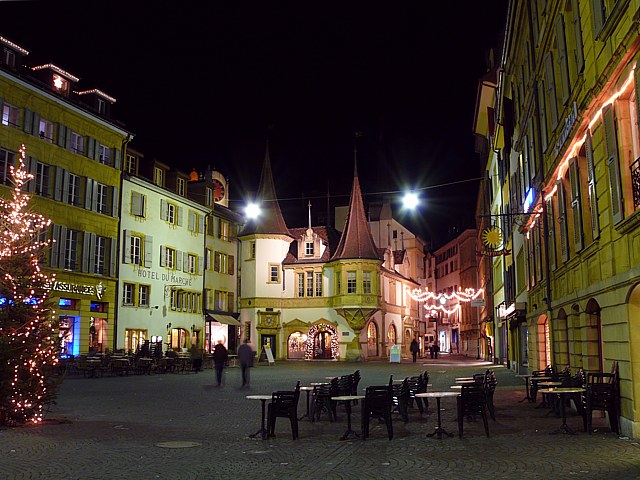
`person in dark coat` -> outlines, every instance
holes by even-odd
[[[213,358],[215,365],[216,378],[217,382],[217,386],[221,386],[223,372],[225,364],[228,358],[228,352],[224,345],[222,340],[218,340],[218,342],[214,348],[213,354]]]
[[[243,344],[239,347],[238,352],[238,358],[240,363],[242,374],[242,386],[249,387],[249,370],[253,365],[254,356],[254,352],[248,342],[248,339],[244,339]]]
[[[440,350],[439,344],[436,342],[434,345],[434,351],[435,359],[439,358],[438,357],[438,354]]]
[[[435,351],[435,346],[432,342],[429,346],[430,358],[433,359],[434,359]]]
[[[412,353],[413,363],[416,363],[418,351],[419,351],[419,346],[417,341],[414,337],[410,345],[410,352]]]

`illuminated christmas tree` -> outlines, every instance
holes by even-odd
[[[18,168],[11,166],[10,173],[14,186],[11,200],[0,199],[0,424],[11,425],[42,421],[45,407],[53,398],[57,384],[53,374],[58,361],[59,340],[52,310],[48,305],[47,294],[54,278],[41,273],[39,264],[50,243],[43,238],[50,221],[28,209],[29,197],[23,192],[25,184],[33,178],[25,169],[25,146],[21,145]]]

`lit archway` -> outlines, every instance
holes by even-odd
[[[322,359],[330,359],[339,358],[339,343],[336,330],[332,325],[321,323],[312,326],[308,332],[305,350],[305,358]]]
[[[289,359],[301,359],[305,358],[306,352],[306,343],[309,335],[299,331],[295,331],[290,334],[287,340],[287,355]]]
[[[602,328],[600,312],[600,307],[598,303],[595,299],[590,299],[585,307],[586,323],[585,335],[584,339],[585,343],[585,350],[582,355],[586,357],[583,361],[583,368],[588,371],[604,371],[604,361],[602,339]]]
[[[374,321],[370,321],[367,330],[367,356],[371,357],[379,355],[378,346],[378,327]]]
[[[537,343],[539,359],[538,365],[540,369],[544,369],[546,366],[551,364],[551,356],[550,335],[548,317],[545,315],[541,315],[538,320]]]
[[[569,335],[569,319],[564,309],[562,307],[558,312],[554,323],[553,324],[553,347],[554,364],[559,367],[567,366],[571,366],[571,359]]]

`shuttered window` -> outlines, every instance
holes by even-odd
[[[571,195],[571,205],[573,224],[573,241],[576,253],[582,250],[584,244],[583,239],[583,232],[582,211],[581,202],[580,179],[578,159],[574,157],[570,160],[569,167],[569,171]]]
[[[565,262],[569,259],[568,232],[565,194],[562,180],[558,180],[556,184],[557,185],[558,201],[558,220],[560,240],[561,260]]]
[[[612,105],[608,104],[603,110],[602,114],[603,118],[606,152],[606,163],[608,171],[611,203],[611,212],[614,224],[619,222],[624,218],[620,174],[620,168],[618,156],[617,139],[614,113]]]
[[[596,175],[593,154],[592,138],[589,130],[587,130],[585,144],[585,154],[587,167],[589,202],[589,209],[591,220],[592,236],[593,240],[599,238],[600,229],[599,224],[599,217],[596,186]]]

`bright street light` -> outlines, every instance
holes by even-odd
[[[256,219],[260,214],[260,208],[257,204],[253,203],[249,203],[245,208],[245,214],[247,218],[252,219]]]
[[[404,195],[403,200],[403,205],[405,208],[413,210],[414,209],[420,204],[418,195],[414,192],[409,192]]]

